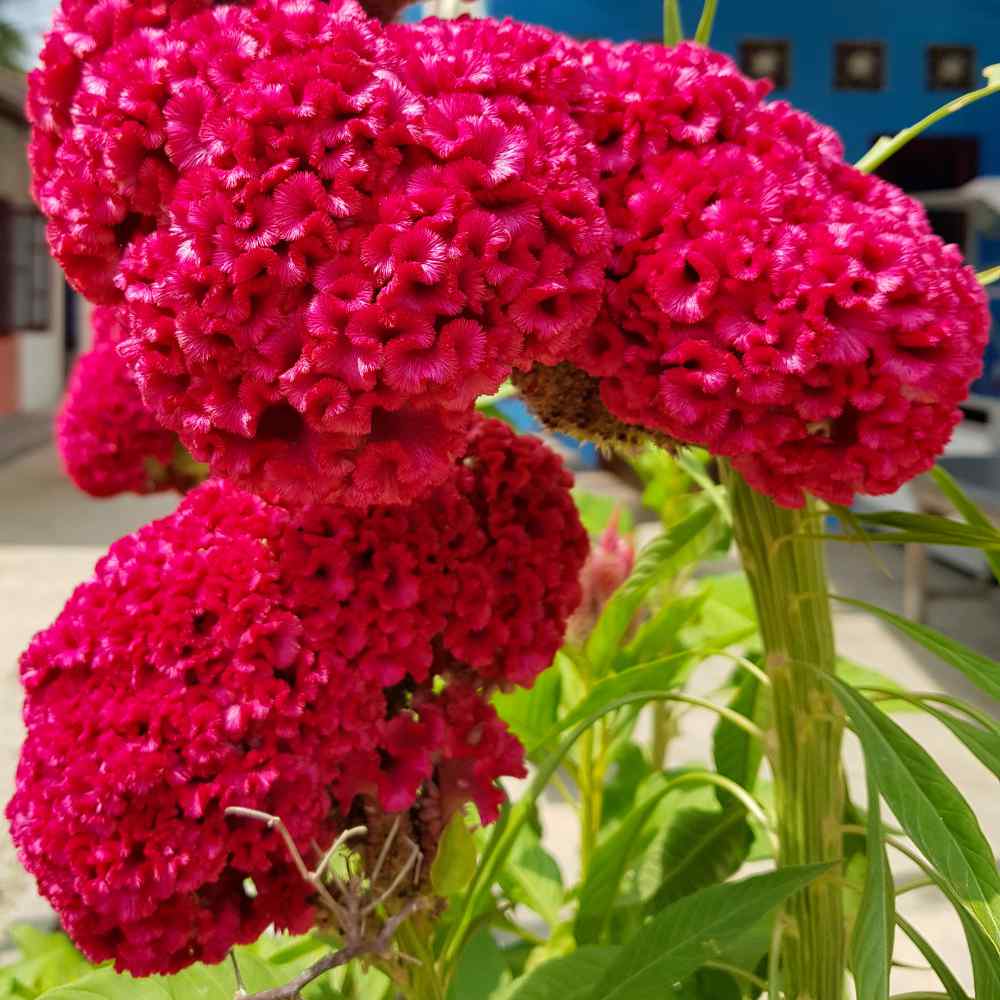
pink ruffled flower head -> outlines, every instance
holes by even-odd
[[[27,734],[8,816],[21,859],[86,955],[140,975],[175,971],[195,961],[218,962],[234,944],[253,941],[269,924],[299,933],[315,921],[312,888],[299,877],[278,834],[259,824],[225,815],[229,806],[252,807],[281,817],[305,857],[331,842],[337,832],[373,814],[405,813],[410,833],[431,856],[442,825],[464,803],[476,803],[485,822],[494,818],[501,799],[496,778],[523,774],[522,750],[487,701],[495,685],[526,684],[552,659],[580,592],[577,577],[588,547],[559,460],[536,440],[519,440],[501,423],[478,422],[452,480],[414,505],[355,510],[319,505],[292,514],[224,481],[212,480],[188,494],[174,514],[116,542],[53,625],[37,636],[21,660]]]
[[[164,152],[166,136],[163,110],[168,94],[168,82],[181,55],[167,39],[168,27],[212,5],[212,0],[63,0],[41,53],[40,66],[29,75],[28,114],[33,128],[28,152],[32,168],[34,197],[49,220],[49,244],[73,287],[95,302],[110,303],[121,297],[113,282],[124,249],[139,233],[150,230],[160,218],[162,205],[176,181],[176,171]]]
[[[570,116],[470,80],[456,81],[426,73],[355,6],[296,0],[259,0],[196,12],[161,32],[156,107],[162,120],[157,155],[171,170],[171,187],[156,216],[116,229],[117,282],[131,307],[131,334],[122,347],[148,406],[211,469],[273,499],[367,503],[409,501],[446,479],[463,443],[475,397],[495,390],[514,368],[554,361],[597,314],[608,253],[608,236],[591,176],[595,160]]]
[[[806,492],[835,503],[849,503],[856,493],[885,494],[932,465],[959,419],[958,404],[979,372],[988,329],[985,295],[958,252],[932,234],[920,205],[891,186],[845,165],[836,135],[785,104],[760,105],[764,86],[744,79],[726,58],[693,45],[587,47],[594,86],[592,104],[577,115],[591,131],[603,164],[601,196],[615,235],[616,255],[604,311],[572,355],[572,362],[600,380],[601,399],[622,420],[728,457],[753,485],[788,507],[802,504]]]
[[[145,494],[171,489],[184,490],[193,485],[193,468],[183,462],[176,435],[159,425],[143,404],[131,373],[116,351],[121,337],[120,309],[115,307],[96,307],[92,314],[94,341],[92,348],[77,361],[56,420],[56,440],[67,474],[80,489],[94,497],[107,497],[126,492]]]

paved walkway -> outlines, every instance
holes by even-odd
[[[0,802],[9,797],[20,738],[20,691],[16,677],[16,658],[34,632],[51,622],[77,583],[87,578],[97,558],[111,541],[145,522],[168,512],[177,500],[171,496],[94,501],[75,491],[61,472],[51,447],[26,454],[0,467]],[[967,698],[971,692],[964,680],[862,613],[840,611],[836,620],[841,653],[878,668],[904,685],[917,689],[943,689]],[[991,841],[1000,848],[1000,814],[996,780],[934,723],[912,713],[898,718],[924,746],[932,750],[942,767],[957,780],[980,815]],[[831,572],[838,590],[899,610],[901,559],[894,549],[879,552],[895,581],[888,579],[862,547],[838,546],[831,551]],[[939,600],[931,605],[929,623],[1000,659],[999,601],[996,591]],[[959,927],[949,909],[933,891],[918,891],[903,897],[901,911],[921,925],[971,989],[970,974]],[[16,919],[46,920],[46,908],[35,896],[30,880],[20,871],[6,836],[0,836],[0,931]],[[547,838],[568,876],[575,867],[577,846],[575,820],[565,807],[554,801],[545,804]],[[690,715],[672,750],[672,763],[707,760],[711,728],[703,715]],[[901,968],[894,976],[893,992],[937,988],[933,975]],[[968,588],[968,582],[939,566],[933,566],[931,584],[938,589]],[[849,748],[850,778],[856,797],[863,801],[863,781],[858,753]],[[897,950],[900,960],[920,963],[919,957],[904,941]],[[715,683],[705,676],[700,683]]]

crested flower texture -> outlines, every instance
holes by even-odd
[[[116,351],[121,336],[120,307],[96,307],[92,314],[94,340],[92,348],[77,360],[56,420],[56,442],[67,473],[78,488],[94,497],[107,497],[126,492],[145,494],[172,489],[187,490],[200,478],[178,444],[176,434],[160,426],[144,405],[131,373]]]
[[[276,500],[365,503],[409,501],[446,479],[463,442],[475,396],[494,391],[513,369],[554,362],[593,320],[600,305],[610,237],[595,194],[595,158],[568,114],[476,80],[434,72],[435,56],[413,57],[355,5],[303,0],[259,0],[248,4],[155,6],[154,26],[122,10],[98,41],[77,44],[78,4],[63,12],[33,83],[36,194],[51,222],[53,246],[76,284],[94,296],[123,292],[134,318],[123,351],[149,408],[211,469]],[[74,44],[73,73],[62,74],[58,57]]]
[[[984,293],[958,251],[932,234],[922,206],[890,185],[846,166],[836,134],[781,102],[763,106],[764,85],[743,78],[728,59],[697,46],[609,45],[585,45],[592,86],[588,104],[577,115],[601,156],[601,198],[613,231],[616,256],[603,311],[570,360],[600,380],[603,403],[619,418],[729,458],[752,484],[784,505],[799,506],[807,492],[832,502],[848,503],[856,493],[888,493],[933,464],[960,418],[957,407],[980,370],[988,326]]]
[[[214,479],[188,494],[176,513],[116,542],[53,625],[37,636],[21,660],[27,734],[8,817],[22,860],[86,955],[140,975],[174,971],[196,961],[219,962],[233,944],[252,941],[269,925],[300,932],[315,921],[312,887],[300,879],[279,836],[259,823],[225,816],[227,806],[253,807],[281,817],[305,857],[369,813],[406,814],[412,837],[427,848],[455,810],[472,801],[492,821],[502,798],[495,779],[523,773],[522,750],[487,702],[490,689],[529,683],[550,662],[580,596],[578,575],[588,549],[559,460],[535,439],[517,439],[503,424],[478,420],[452,478],[422,503],[366,511],[319,505],[293,513]]]

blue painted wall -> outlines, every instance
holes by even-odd
[[[979,68],[1000,61],[1000,0],[720,0],[712,46],[735,56],[741,40],[756,38],[788,38],[792,45],[790,87],[775,93],[838,129],[844,140],[849,160],[861,156],[877,133],[895,131],[915,121],[956,94],[927,90],[925,46],[932,44],[976,45]],[[490,15],[541,23],[576,36],[650,40],[661,36],[662,4],[657,0],[489,0]],[[833,45],[835,41],[880,40],[887,45],[887,78],[885,90],[877,92],[849,92],[833,90]],[[970,108],[935,128],[935,135],[977,135],[981,142],[981,172],[1000,174],[1000,105],[995,98]],[[687,32],[692,34],[701,8],[699,0],[681,0]]]

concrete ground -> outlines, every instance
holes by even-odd
[[[20,694],[15,659],[35,632],[52,621],[76,584],[87,578],[97,558],[113,539],[173,509],[177,498],[170,496],[94,501],[77,492],[63,475],[53,449],[45,447],[21,455],[0,466],[0,801],[9,798],[20,738]],[[838,608],[836,625],[841,653],[884,672],[903,685],[918,690],[940,690],[973,700],[995,712],[962,677],[866,615]],[[929,623],[995,658],[1000,658],[1000,598],[997,589],[971,588],[967,579],[935,563],[931,569],[931,587],[951,594],[930,604]],[[1000,851],[1000,812],[997,781],[941,728],[919,714],[897,717],[962,788],[978,814],[991,841]],[[895,549],[879,549],[890,579],[863,547],[839,545],[830,550],[831,576],[838,591],[901,611],[901,556]],[[934,890],[919,890],[902,897],[900,911],[922,928],[971,990],[971,976],[958,921]],[[19,867],[6,837],[0,835],[0,932],[17,920],[46,920],[49,914]],[[569,877],[576,864],[576,822],[570,810],[553,799],[545,805],[547,840]],[[712,720],[696,712],[686,718],[681,735],[671,749],[672,764],[707,760]],[[920,969],[899,968],[894,975],[893,992],[938,989],[934,975]],[[863,800],[863,775],[856,746],[848,749],[850,780],[857,799]],[[896,950],[900,962],[922,965],[921,958],[903,939]],[[590,474],[587,489],[601,488],[600,478]],[[914,874],[904,865],[898,865],[899,876]]]

